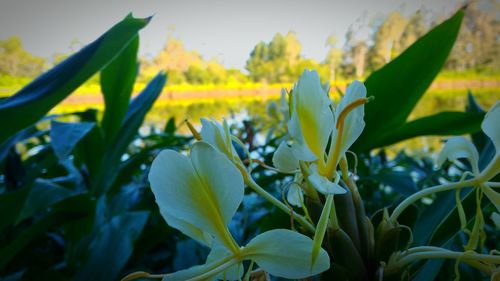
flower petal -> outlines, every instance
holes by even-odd
[[[301,160],[308,161],[312,161],[316,159],[321,159],[324,155],[327,143],[334,126],[333,114],[330,107],[331,101],[323,89],[317,72],[305,70],[292,92],[292,115],[288,126],[290,134],[299,147],[297,157]],[[313,154],[316,158],[311,160]]]
[[[301,188],[297,183],[293,182],[288,187],[288,189],[286,197],[288,203],[294,206],[298,207],[302,207],[304,198],[303,196],[303,192]]]
[[[344,119],[343,134],[340,147],[340,155],[342,155],[348,150],[361,134],[365,126],[364,117],[364,104],[355,108],[351,111],[348,114]],[[353,81],[348,87],[344,96],[339,103],[335,111],[335,117],[336,123],[339,118],[340,113],[350,104],[354,101],[361,98],[365,98],[367,94],[366,88],[362,82],[358,81]],[[334,140],[336,137],[336,130],[334,133]]]
[[[330,260],[326,251],[322,248],[315,263],[311,268],[312,256],[312,241],[309,237],[293,231],[282,229],[275,229],[261,234],[252,239],[244,249],[243,252],[245,259],[252,259],[262,268],[274,276],[292,279],[299,279],[318,274],[326,270],[330,267]]]
[[[500,214],[496,212],[493,212],[491,216],[491,220],[493,221],[495,225],[497,230],[500,230]]]
[[[163,150],[153,162],[149,176],[151,187],[162,214],[166,214],[165,218],[168,222],[168,217],[174,217],[186,223],[174,222],[174,226],[186,234],[192,233],[192,229],[187,229],[185,223],[196,226],[201,230],[212,234],[228,248],[234,248],[234,244],[226,227],[242,200],[243,196],[243,180],[240,173],[227,157],[205,142],[198,142],[193,145],[191,153],[191,159],[172,150]],[[200,237],[192,237],[198,239]]]
[[[500,154],[500,101],[497,101],[493,107],[488,111],[481,125],[483,132],[490,138],[494,145],[496,150],[496,154]]]
[[[451,161],[455,161],[461,158],[465,158],[471,163],[472,169],[475,174],[479,173],[478,164],[479,156],[477,150],[474,146],[469,140],[464,137],[460,136],[455,136],[457,137],[452,137],[447,140],[438,158],[438,166],[442,166],[446,159]]]
[[[213,236],[194,225],[173,216],[168,212],[168,208],[166,208],[161,209],[161,213],[165,220],[170,226],[179,230],[188,236],[202,244],[211,248],[213,240]]]
[[[277,149],[273,155],[272,161],[274,166],[279,170],[283,172],[293,172],[299,169],[299,163],[293,152],[293,149],[285,142],[281,142]]]
[[[201,117],[202,128],[200,133],[202,140],[210,144],[226,155],[231,159],[234,154],[235,156],[235,151],[230,140],[230,136],[226,136],[226,132],[221,124],[214,119],[211,120],[211,121]],[[229,138],[229,143],[227,141]]]
[[[314,188],[323,194],[342,194],[346,193],[346,190],[336,183],[330,181],[316,172],[313,172],[312,174],[308,176],[308,181],[312,184]]]
[[[482,188],[483,191],[486,196],[495,207],[497,210],[497,212],[500,212],[500,194],[490,187],[486,185],[483,185]]]

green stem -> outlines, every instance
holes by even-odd
[[[403,267],[409,264],[418,260],[425,259],[457,259],[465,261],[470,260],[475,261],[479,261],[491,264],[500,264],[500,256],[480,254],[474,253],[462,252],[458,252],[446,250],[442,249],[437,251],[436,250],[428,251],[424,251],[411,253],[405,256],[396,262],[399,267]]]
[[[439,192],[456,189],[460,189],[466,187],[478,185],[481,181],[477,178],[467,180],[463,181],[454,183],[450,183],[436,186],[424,189],[418,192],[413,194],[405,199],[397,206],[390,217],[391,222],[396,222],[398,217],[400,216],[405,209],[414,203],[423,198],[432,194]]]
[[[292,211],[282,202],[270,194],[260,186],[249,176],[244,178],[247,185],[251,188],[258,194],[283,211],[288,214],[291,214],[294,220],[295,220],[303,226],[309,231],[314,234],[315,228],[306,218],[299,214],[298,214],[292,210]]]

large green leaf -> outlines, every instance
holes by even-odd
[[[92,192],[99,194],[104,194],[111,186],[116,178],[120,168],[121,158],[136,135],[138,130],[142,123],[146,114],[150,109],[160,94],[166,82],[166,75],[160,72],[135,99],[134,98],[130,104],[127,114],[120,129],[112,142],[108,145],[102,160],[101,168],[98,172],[92,183]]]
[[[393,130],[388,131],[381,139],[363,145],[363,147],[372,148],[389,145],[407,139],[419,136],[434,135],[459,135],[480,130],[480,125],[484,117],[484,113],[460,112],[442,112],[434,115],[428,116],[411,121]]]
[[[444,64],[456,39],[464,14],[464,10],[459,10],[455,15],[437,26],[413,44],[399,56],[379,70],[372,73],[365,82],[368,93],[376,99],[366,105],[365,114],[366,127],[363,133],[354,146],[354,150],[366,150],[370,148],[370,143],[384,137],[387,133],[403,125],[417,103],[428,88]]]
[[[115,57],[137,36],[138,31],[142,28],[149,22],[149,18],[143,19],[136,19],[131,16],[127,16],[126,18],[117,24],[96,40],[52,69],[42,75],[26,86],[14,95],[10,97],[0,101],[0,120],[9,120],[9,122],[0,122],[0,144],[11,135],[35,122],[41,118],[52,108],[65,98],[84,82],[94,74],[109,63]]]
[[[138,71],[137,55],[139,44],[139,36],[136,36],[121,53],[118,57],[117,57],[105,68],[101,72],[101,78],[100,80],[102,92],[104,97],[105,109],[102,121],[102,129],[105,136],[106,140],[111,141],[121,127],[123,119],[127,111],[134,84]]]
[[[79,271],[73,280],[116,280],[121,270],[131,255],[134,247],[134,242],[139,236],[146,223],[149,213],[140,211],[142,212],[129,212],[112,218],[106,223],[100,226],[99,231],[93,239],[90,245],[90,254],[88,259]]]
[[[54,151],[54,152],[61,161],[68,158],[78,142],[93,128],[95,124],[91,122],[59,122],[53,120],[51,123],[50,138],[51,136],[51,145]]]

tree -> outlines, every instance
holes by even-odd
[[[500,55],[500,42],[497,35],[500,34],[500,23],[496,14],[500,10],[493,1],[484,1],[480,3],[474,2],[468,6],[459,35],[446,66],[449,69],[457,71],[463,71],[468,69],[498,71],[500,70],[500,62],[498,58]],[[482,4],[481,8],[478,4]]]
[[[16,77],[34,77],[38,75],[43,71],[45,64],[45,59],[34,56],[26,51],[23,47],[22,40],[18,37],[11,37],[5,40],[0,40],[0,74],[13,76]]]
[[[341,63],[342,61],[342,50],[338,48],[337,47],[338,40],[337,39],[334,35],[331,35],[327,38],[326,45],[330,47],[330,49],[327,54],[325,60],[325,64],[327,64],[329,68],[329,80],[332,81],[333,85],[335,85],[337,77],[336,78],[337,69]]]
[[[301,45],[293,32],[290,32],[285,36],[279,33],[276,34],[268,44],[261,41],[254,47],[246,64],[246,68],[249,72],[250,77],[253,81],[276,82],[290,82],[296,78],[296,69],[302,59],[300,55]]]
[[[419,10],[413,14],[405,28],[399,40],[399,52],[401,52],[407,48],[412,44],[419,38],[423,36],[427,32],[427,28],[424,22],[424,19],[421,10]]]
[[[375,28],[376,30],[373,36],[373,44],[368,52],[368,65],[371,70],[375,70],[379,68],[390,61],[393,54],[400,51],[399,40],[404,30],[407,25],[408,21],[402,14],[396,11],[390,14],[382,23],[381,25]]]

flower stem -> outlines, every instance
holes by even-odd
[[[315,231],[315,227],[303,216],[295,212],[290,210],[285,204],[270,194],[260,186],[249,176],[244,178],[247,185],[251,188],[258,194],[283,211],[288,214],[291,214],[294,219],[312,233],[316,232]]]
[[[396,222],[398,217],[400,216],[405,209],[414,203],[421,199],[434,193],[446,191],[456,189],[460,189],[466,187],[478,185],[480,182],[480,180],[476,178],[471,179],[459,182],[445,184],[432,187],[424,189],[418,192],[411,195],[401,202],[394,210],[390,218],[391,222]]]
[[[470,260],[474,261],[478,261],[491,264],[500,264],[500,256],[492,255],[481,254],[469,252],[457,252],[444,249],[439,250],[425,251],[419,251],[411,253],[403,257],[397,261],[397,266],[403,267],[409,264],[418,260],[425,259],[457,259],[465,261]]]

